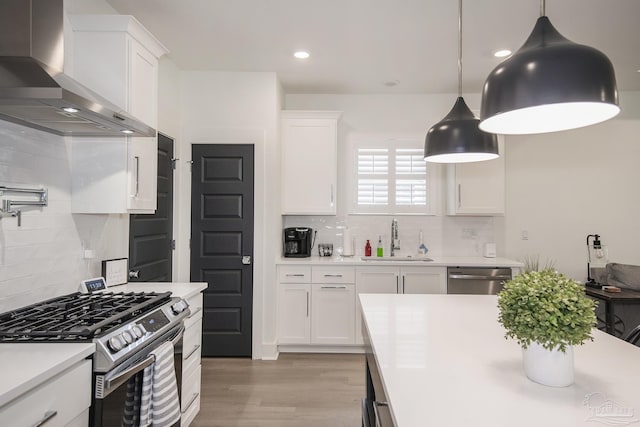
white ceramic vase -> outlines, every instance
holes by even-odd
[[[555,387],[565,387],[573,384],[574,376],[573,347],[569,346],[566,347],[566,352],[562,352],[555,348],[552,350],[545,349],[542,345],[532,342],[527,349],[523,349],[523,360],[525,372],[528,378],[537,383],[548,386]]]

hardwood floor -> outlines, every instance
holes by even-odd
[[[192,426],[200,427],[361,427],[360,399],[365,395],[365,363],[363,354],[316,354],[286,353],[280,355],[277,361],[225,358],[202,358],[202,371],[201,409]]]

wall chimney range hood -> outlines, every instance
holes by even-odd
[[[156,136],[155,130],[124,112],[119,108],[63,73],[64,65],[64,15],[63,0],[1,0],[0,5],[0,119],[9,121],[62,136],[120,136],[127,134],[134,136]]]

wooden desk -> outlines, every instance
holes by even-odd
[[[607,333],[615,336],[615,311],[614,307],[616,303],[627,304],[640,304],[640,292],[627,289],[621,289],[621,292],[607,292],[601,289],[593,288],[585,286],[585,291],[587,295],[600,301],[604,301],[605,305],[605,329]]]

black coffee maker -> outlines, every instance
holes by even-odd
[[[283,246],[284,257],[310,257],[313,244],[312,239],[313,229],[306,227],[293,227],[284,229]]]

